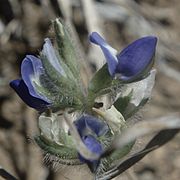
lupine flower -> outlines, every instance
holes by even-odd
[[[41,112],[45,111],[48,108],[55,110],[60,107],[71,106],[75,106],[81,104],[80,100],[81,96],[81,92],[79,91],[78,86],[73,74],[69,68],[65,65],[57,51],[53,46],[50,39],[46,38],[44,43],[43,48],[40,54],[40,58],[36,58],[35,56],[30,55],[26,56],[22,62],[21,69],[21,75],[22,79],[18,79],[10,82],[10,85],[27,105]]]
[[[104,149],[103,145],[99,142],[98,137],[104,136],[109,130],[108,126],[105,123],[93,116],[87,115],[85,115],[76,121],[75,122],[76,127],[84,143],[90,151],[99,155],[99,156],[103,153]],[[93,171],[97,168],[97,167],[99,163],[99,160],[90,160],[86,159],[80,154],[79,153],[79,158],[81,162],[87,163],[92,172]]]
[[[28,55],[27,55],[22,62],[21,67],[21,75],[22,79],[17,79],[10,82],[10,85],[16,92],[25,103],[31,107],[37,109],[38,111],[42,111],[47,108],[50,104],[51,103],[46,97],[39,93],[37,91],[35,87],[35,82],[37,83],[39,80],[40,75],[43,73],[44,69],[43,67],[40,59],[35,57],[36,56]]]
[[[157,42],[157,38],[153,36],[149,36],[141,38],[135,41],[129,45],[119,53],[106,42],[97,32],[93,32],[90,36],[90,41],[95,44],[100,46],[105,56],[108,66],[108,68],[110,75],[114,77],[117,74],[121,75],[120,76],[120,80],[125,81],[129,81],[140,78],[140,77],[145,75],[142,73],[151,68],[153,64],[153,57],[154,55]]]
[[[82,92],[81,84],[80,71],[77,67],[77,59],[75,55],[75,48],[70,40],[71,38],[62,23],[56,18],[54,25],[58,49],[53,48],[50,39],[45,39],[45,43],[42,51],[40,55],[40,59],[29,55],[23,60],[21,67],[21,79],[14,80],[10,82],[10,86],[15,90],[25,103],[41,112],[38,121],[38,125],[40,133],[34,137],[35,141],[46,154],[44,159],[56,166],[57,164],[70,165],[78,165],[83,163],[87,164],[94,175],[94,179],[110,179],[118,175],[138,161],[151,151],[161,146],[172,138],[178,132],[179,124],[179,119],[173,117],[170,122],[168,118],[149,122],[143,121],[131,127],[132,122],[128,123],[129,119],[134,120],[134,115],[147,101],[150,97],[155,79],[155,70],[150,70],[152,66],[157,41],[157,37],[148,36],[135,41],[119,53],[106,43],[106,42],[99,34],[95,32],[90,35],[90,41],[100,46],[107,60],[107,65],[103,66],[95,75],[89,83],[86,93]],[[137,138],[156,131],[160,131],[141,151],[127,155],[131,150]],[[108,94],[108,101],[104,101],[104,98],[98,98]],[[128,84],[123,85],[122,81]],[[119,78],[119,81],[113,78]],[[76,119],[77,115],[81,117]],[[175,127],[175,131],[171,130]]]

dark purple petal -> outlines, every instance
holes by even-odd
[[[94,133],[98,136],[100,136],[106,133],[109,129],[107,125],[102,121],[92,116],[86,115],[83,116],[79,119],[76,121],[75,120],[75,124],[79,133],[81,137],[85,136],[89,134],[94,134]]]
[[[39,79],[40,75],[44,72],[44,68],[43,67],[40,59],[35,57],[36,56],[28,55],[27,55],[23,61],[21,65],[21,73],[22,79],[26,85],[29,91],[29,94],[34,97],[40,99],[44,100],[45,101],[50,103],[48,99],[46,97],[39,94],[38,93],[35,89],[34,86],[35,86],[34,83],[40,84],[39,83]]]
[[[18,80],[14,80],[10,82],[10,85],[16,92],[25,103],[29,106],[38,110],[39,111],[44,111],[46,109],[49,104],[49,103],[43,100],[44,99],[37,98],[33,96],[29,93],[28,87],[26,85],[23,80],[22,80],[16,79]]]
[[[145,70],[148,66],[152,66],[153,56],[154,56],[157,42],[157,38],[152,36],[148,36],[143,38],[142,38],[135,41],[126,47],[121,53],[117,55],[118,61],[117,70],[116,68],[116,73],[118,73],[121,75],[121,79],[128,80],[136,76]]]
[[[94,33],[90,34],[90,41],[95,44],[100,46],[103,52],[106,59],[108,65],[108,69],[111,76],[114,76],[117,64],[118,64],[118,60],[116,56],[117,52],[115,49],[114,49],[109,45],[107,43],[97,32],[92,32]]]

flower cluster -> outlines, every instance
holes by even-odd
[[[104,171],[111,169],[115,160],[120,159],[130,151],[134,142],[129,143],[124,149],[116,150],[106,157],[103,155],[110,146],[113,139],[127,128],[126,121],[136,113],[149,99],[154,82],[155,72],[151,70],[154,60],[153,58],[155,53],[157,38],[152,36],[143,37],[130,44],[119,53],[114,49],[96,32],[90,33],[90,41],[101,48],[107,62],[93,77],[88,87],[84,87],[81,78],[80,69],[76,52],[76,48],[71,41],[71,37],[61,22],[57,18],[53,23],[56,37],[53,46],[51,40],[46,37],[40,56],[27,55],[21,65],[21,79],[11,81],[10,85],[26,104],[40,112],[39,123],[40,135],[35,137],[37,144],[47,153],[59,158],[59,163],[71,165],[86,163],[92,172],[96,174],[104,173]],[[112,100],[109,104],[108,108],[105,107],[103,100],[99,102],[96,100],[103,96],[113,96]]]

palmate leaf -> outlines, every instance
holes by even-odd
[[[145,147],[145,148],[138,152],[128,157],[124,160],[118,163],[113,167],[103,174],[96,176],[96,180],[108,180],[119,175],[132,166],[146,155],[152,151],[160,147],[165,144],[173,138],[180,130],[180,117],[179,115],[175,116],[170,116],[164,117],[158,120],[153,120],[155,121],[144,123],[144,121],[141,129],[139,125],[139,131],[138,129],[137,131],[137,125],[136,125],[125,132],[123,133],[121,137],[117,137],[110,150],[106,152],[104,156],[106,156],[110,154],[115,150],[118,148],[122,148],[128,143],[134,139],[141,136],[154,132],[159,132],[152,139]],[[141,122],[137,124],[142,124],[142,122]],[[131,132],[131,134],[128,133]]]

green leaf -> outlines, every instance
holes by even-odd
[[[51,63],[43,53],[41,53],[41,57],[40,57],[44,67],[45,71],[44,73],[40,75],[40,82],[38,83],[34,82],[36,88],[39,93],[45,95],[52,103],[53,101],[52,108],[52,109],[56,111],[56,109],[68,107],[74,107],[75,109],[79,109],[82,105],[83,97],[84,99],[84,97],[80,87],[79,89],[79,85],[70,75],[66,76],[62,74],[61,74],[55,69]],[[68,72],[66,67],[65,70],[64,68],[66,74],[69,74],[69,70]]]
[[[136,105],[130,103],[124,113],[124,118],[127,119],[134,115],[136,113],[147,103],[149,99],[148,98],[146,99],[142,99],[142,100],[138,106],[134,106]]]
[[[58,51],[61,57],[62,57],[62,61],[66,64],[71,71],[75,78],[76,78],[80,79],[80,75],[78,65],[78,57],[76,52],[76,48],[73,43],[72,41],[72,37],[70,37],[70,35],[65,26],[59,19],[56,19],[53,23],[54,29],[55,31],[56,39],[58,47]]]
[[[132,90],[128,95],[123,97],[119,97],[114,103],[115,108],[124,116],[126,111],[131,99],[132,95]]]
[[[94,94],[95,95],[104,89],[109,88],[111,85],[113,79],[112,78],[109,74],[107,66],[107,64],[105,64],[100,70],[96,72],[96,73],[93,77],[89,84],[89,85],[88,89],[90,94]]]
[[[133,91],[131,91],[128,95],[123,97],[119,97],[115,102],[114,105],[118,111],[122,114],[125,119],[126,120],[132,116],[137,112],[146,104],[149,99],[148,98],[144,99],[142,99],[138,106],[136,106],[132,103],[131,102],[132,95]]]
[[[55,69],[47,58],[48,57],[46,57],[42,54],[41,53],[40,58],[43,64],[43,66],[45,69],[45,73],[48,75],[52,82],[53,82],[58,86],[68,85],[68,79],[64,77],[64,76],[57,72],[56,69]]]
[[[55,82],[53,82],[47,74],[42,74],[40,78],[40,86],[39,84],[35,84],[38,91],[44,95],[53,102],[51,109],[54,111],[58,111],[58,110],[63,108],[70,107],[77,109],[80,109],[82,106],[83,96],[77,87],[75,86],[70,85],[62,84],[58,86]]]

